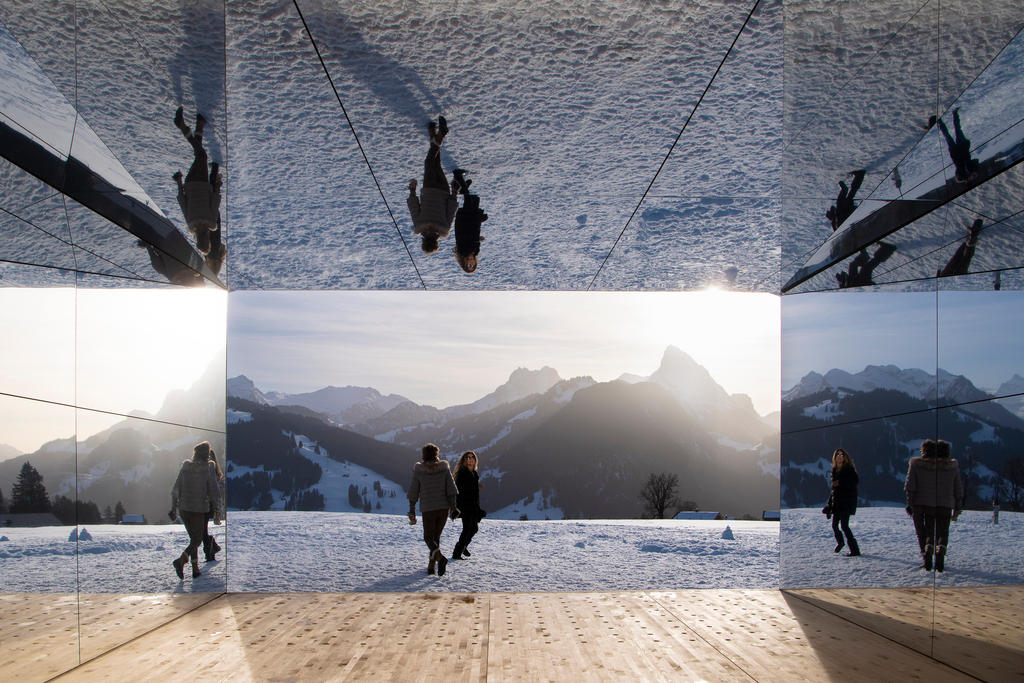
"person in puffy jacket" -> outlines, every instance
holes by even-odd
[[[480,490],[483,486],[479,484],[478,457],[474,451],[465,451],[456,465],[454,476],[457,489],[457,505],[462,521],[462,531],[451,556],[455,560],[460,560],[471,555],[468,546],[477,532],[480,520],[487,514],[480,508]]]
[[[423,525],[423,538],[428,548],[429,553],[427,574],[436,574],[444,576],[448,560],[440,551],[440,537],[449,515],[454,519],[458,513],[456,506],[457,489],[448,462],[439,458],[439,448],[431,442],[421,448],[422,459],[414,465],[411,482],[407,492],[407,497],[410,504],[408,516],[411,524],[416,524],[415,504],[419,501]]]
[[[831,478],[831,493],[825,511],[832,519],[832,528],[837,544],[835,548],[836,553],[840,552],[844,545],[844,534],[849,548],[848,556],[860,556],[859,546],[849,526],[849,518],[855,514],[857,505],[857,490],[859,479],[853,460],[844,449],[838,448],[833,452]]]
[[[208,164],[208,155],[204,148],[202,135],[207,122],[200,112],[196,114],[194,131],[183,121],[183,109],[179,107],[175,115],[174,122],[193,149],[194,159],[183,181],[181,171],[176,172],[173,176],[178,188],[177,199],[189,231],[194,235],[198,252],[222,262],[226,249],[218,236],[215,254],[210,235],[220,229],[221,177],[218,163]]]
[[[911,458],[905,482],[905,488],[908,514],[913,518],[923,559],[922,568],[931,571],[934,557],[934,568],[940,572],[944,571],[944,559],[947,551],[950,521],[957,519],[962,508],[963,490],[957,461],[950,457],[950,443],[940,440],[936,442],[929,439],[921,443],[921,455]]]
[[[440,148],[448,129],[446,120],[442,115],[435,124],[432,120],[428,125],[430,144],[424,163],[423,184],[419,197],[416,196],[417,184],[416,179],[411,179],[408,184],[409,192],[407,204],[414,227],[413,232],[422,236],[422,250],[426,253],[433,253],[437,251],[439,238],[446,237],[450,234],[453,220],[458,209],[457,186],[453,180],[450,185],[441,163]]]
[[[221,499],[215,466],[210,460],[212,450],[209,442],[204,441],[196,445],[191,459],[183,461],[171,492],[171,510],[169,515],[173,521],[180,515],[189,537],[189,544],[179,557],[171,563],[179,579],[183,579],[183,569],[186,562],[191,561],[193,579],[201,574],[198,565],[198,548],[202,545],[206,522],[206,514],[212,511],[215,524],[220,524],[222,516]]]

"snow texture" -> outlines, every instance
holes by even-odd
[[[902,507],[860,507],[849,522],[862,554],[858,558],[832,552],[836,544],[829,521],[819,508],[784,509],[781,514],[781,588],[855,587],[904,587],[932,585],[932,574],[920,568],[921,558],[912,520]],[[951,523],[945,572],[935,576],[936,586],[1018,585],[1024,578],[1024,571],[1020,564],[1020,550],[1024,537],[1024,514],[1002,512],[999,525],[992,524],[990,511],[968,511],[962,513],[959,520]]]

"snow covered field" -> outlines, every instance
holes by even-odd
[[[270,512],[230,512],[225,546],[225,527],[210,527],[229,552],[216,563],[203,563],[203,577],[178,582],[169,563],[187,542],[182,525],[88,527],[92,539],[77,542],[82,592],[152,593],[175,592],[430,592],[608,591],[701,588],[892,587],[931,585],[932,575],[920,569],[912,524],[901,508],[863,508],[850,522],[864,554],[857,559],[834,553],[830,525],[818,509],[783,510],[781,544],[778,523],[742,521],[612,520],[539,521],[483,520],[469,560],[451,563],[444,578],[424,574],[427,556],[420,524],[410,526],[404,516],[367,513]],[[1019,561],[1024,514],[1003,512],[999,525],[991,524],[991,513],[967,511],[952,525],[946,573],[934,575],[938,586],[1019,585],[1024,574]],[[28,529],[8,528],[0,532],[0,590],[4,592],[75,592],[76,543],[69,540],[69,526]],[[449,554],[462,525],[458,521],[446,525],[441,548]],[[722,537],[728,526],[734,539]]]
[[[932,574],[919,568],[921,559],[911,518],[900,507],[860,507],[849,523],[860,548],[862,556],[853,558],[833,552],[835,542],[829,522],[818,508],[790,509],[781,511],[781,588],[840,587],[899,587],[932,585]],[[1024,573],[1020,560],[1024,537],[1024,514],[1001,512],[999,525],[992,524],[990,511],[964,511],[957,521],[951,523],[945,573],[935,574],[937,586],[972,586],[1021,584]]]

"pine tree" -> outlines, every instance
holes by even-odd
[[[46,490],[43,484],[43,477],[27,460],[23,465],[16,481],[12,488],[10,513],[39,513],[50,512],[51,504]]]
[[[115,523],[119,523],[122,521],[126,511],[120,499],[116,504],[114,510],[115,519]]]

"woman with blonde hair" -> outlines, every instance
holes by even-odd
[[[849,526],[849,518],[855,514],[857,505],[857,489],[859,477],[852,459],[843,448],[837,448],[834,452],[832,458],[831,483],[831,493],[824,512],[832,518],[832,528],[837,544],[833,552],[839,553],[844,546],[844,540],[849,549],[847,556],[860,556],[859,546]]]
[[[483,486],[479,484],[478,457],[474,451],[467,451],[462,454],[455,468],[455,482],[458,490],[457,497],[457,506],[462,518],[463,528],[457,543],[452,553],[452,560],[459,560],[470,557],[468,546],[477,532],[480,520],[485,516],[486,512],[480,508],[479,493]]]

